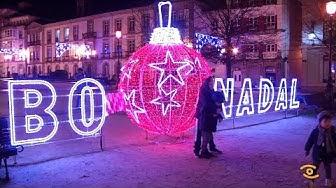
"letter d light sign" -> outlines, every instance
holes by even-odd
[[[35,144],[45,142],[54,137],[58,129],[60,121],[59,121],[54,109],[57,99],[56,89],[48,82],[41,80],[10,80],[8,84],[9,110],[11,145],[16,145]],[[84,136],[91,136],[99,132],[105,122],[106,114],[106,104],[105,91],[102,85],[96,80],[89,78],[85,78],[75,83],[70,90],[68,104],[68,121],[72,129],[78,134]],[[75,108],[74,99],[80,103],[80,111],[78,120],[74,120],[76,108]],[[24,131],[17,132],[18,128],[24,126]],[[102,108],[101,110],[97,110],[97,106]],[[85,98],[89,98],[88,103]],[[86,109],[88,105],[89,110]]]

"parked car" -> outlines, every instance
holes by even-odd
[[[70,77],[68,77],[68,72],[65,70],[57,70],[55,71],[50,73],[49,78],[52,80],[66,80]]]

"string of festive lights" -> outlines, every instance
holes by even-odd
[[[222,40],[218,37],[213,36],[200,33],[195,33],[196,43],[196,48],[198,51],[202,49],[203,46],[208,44],[213,46],[219,49],[223,46],[223,40]]]

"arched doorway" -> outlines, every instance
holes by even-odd
[[[56,65],[55,70],[60,70],[60,65]]]
[[[107,77],[108,79],[109,75],[109,66],[107,62],[105,62],[102,68],[102,77]]]
[[[32,67],[28,66],[28,75],[31,75],[31,68]]]
[[[50,74],[52,70],[50,65],[48,65],[47,70],[48,76]]]
[[[35,77],[37,76],[37,66],[35,64],[33,67],[33,74],[32,72],[34,78]]]
[[[78,70],[78,65],[76,63],[73,67],[73,75],[75,76]]]
[[[20,75],[24,75],[24,68],[22,64],[20,65],[19,66],[19,73]]]
[[[38,66],[38,74],[41,75],[42,75],[42,66]]]
[[[69,74],[71,76],[69,72],[69,66],[67,64],[64,66],[64,69],[67,73],[69,78]]]

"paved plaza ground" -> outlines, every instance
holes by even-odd
[[[8,184],[4,184],[4,187],[234,187],[280,187],[303,187],[305,181],[299,169],[300,166],[310,162],[310,158],[304,157],[303,146],[309,133],[316,124],[316,120],[310,116],[302,116],[245,128],[221,131],[215,134],[217,146],[225,153],[209,160],[195,158],[192,153],[193,137],[192,131],[180,138],[174,138],[150,135],[146,138],[146,134],[143,130],[131,125],[127,117],[123,113],[110,116],[103,130],[104,138],[104,152],[99,151],[99,138],[86,139],[78,141],[61,142],[29,147],[17,157],[17,165],[10,168],[11,180]],[[318,186],[322,184],[322,179],[317,182]]]

